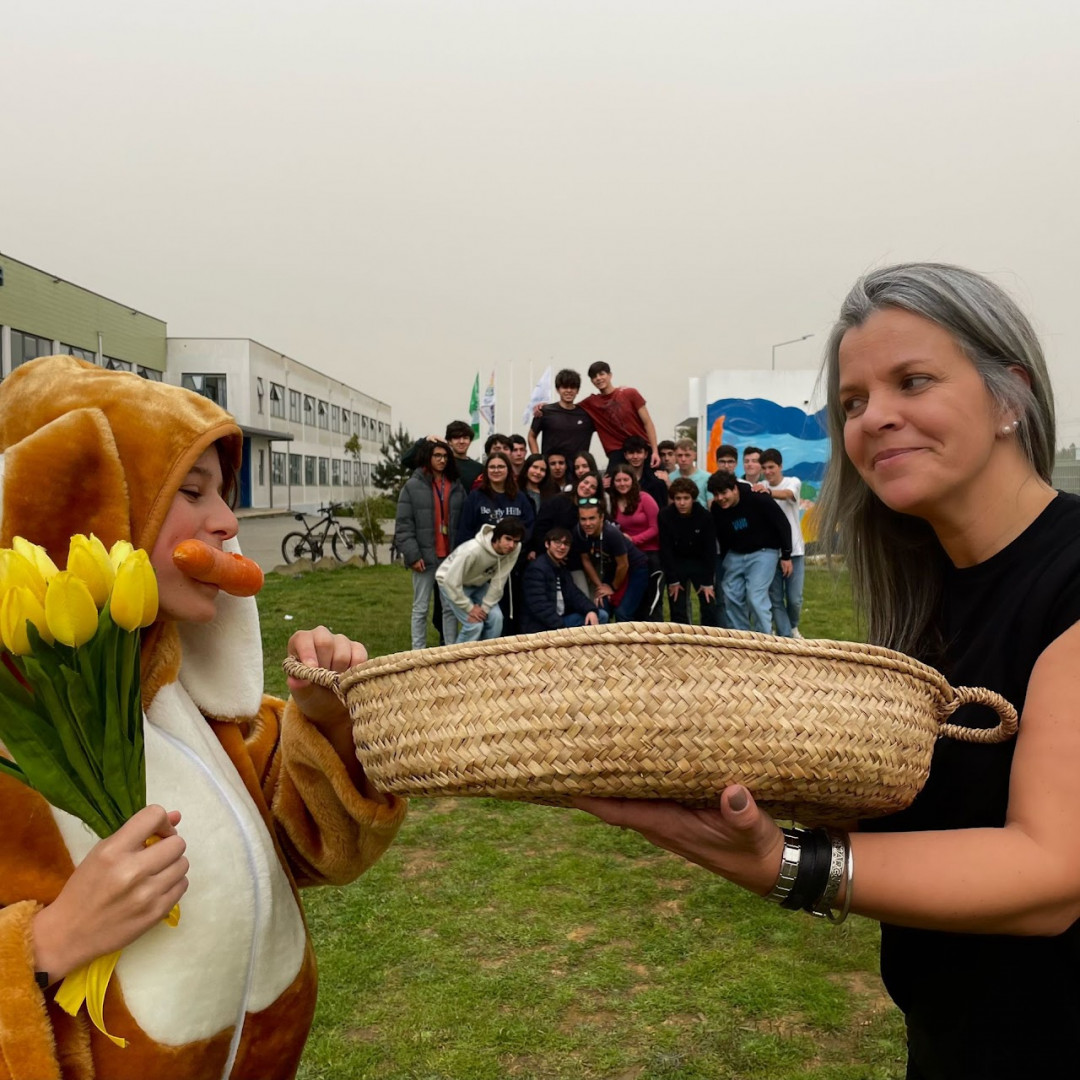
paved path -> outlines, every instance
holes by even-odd
[[[270,515],[239,516],[239,541],[244,554],[256,561],[266,573],[282,565],[281,542],[286,533],[304,529],[290,512]],[[389,560],[389,544],[380,546],[378,557],[380,564],[387,564]],[[356,521],[342,517],[342,523],[356,526]],[[311,522],[316,520],[315,515],[308,515]],[[333,557],[328,544],[326,554]],[[384,524],[384,531],[390,531]]]

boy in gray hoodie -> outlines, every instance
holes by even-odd
[[[502,631],[503,617],[498,605],[510,573],[517,559],[525,529],[517,518],[504,518],[495,525],[484,524],[473,539],[458,545],[436,570],[436,580],[448,611],[452,612],[458,623],[457,643],[499,637]]]

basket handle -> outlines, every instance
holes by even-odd
[[[960,706],[971,703],[987,705],[997,713],[1000,722],[993,728],[973,728],[944,722],[940,723],[938,735],[950,737],[962,742],[984,744],[994,744],[1006,741],[1015,735],[1018,727],[1018,715],[1012,704],[999,694],[984,688],[960,687],[954,689],[954,699],[943,707],[939,720],[953,715]]]
[[[289,655],[282,662],[282,667],[286,674],[294,678],[311,682],[318,686],[331,691],[345,704],[345,698],[340,687],[340,673],[319,667],[310,667],[304,664],[296,657]]]

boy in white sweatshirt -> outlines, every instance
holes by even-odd
[[[506,582],[519,554],[525,528],[516,518],[505,518],[494,525],[486,524],[481,527],[475,538],[458,545],[436,570],[436,579],[445,605],[455,616],[459,625],[457,643],[497,637],[501,635],[503,620],[499,604]]]

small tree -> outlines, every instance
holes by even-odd
[[[373,486],[385,492],[396,502],[401,490],[413,471],[402,464],[402,459],[413,446],[414,441],[400,422],[396,432],[391,433],[389,440],[379,448],[384,460],[375,465],[372,470],[372,480]]]

